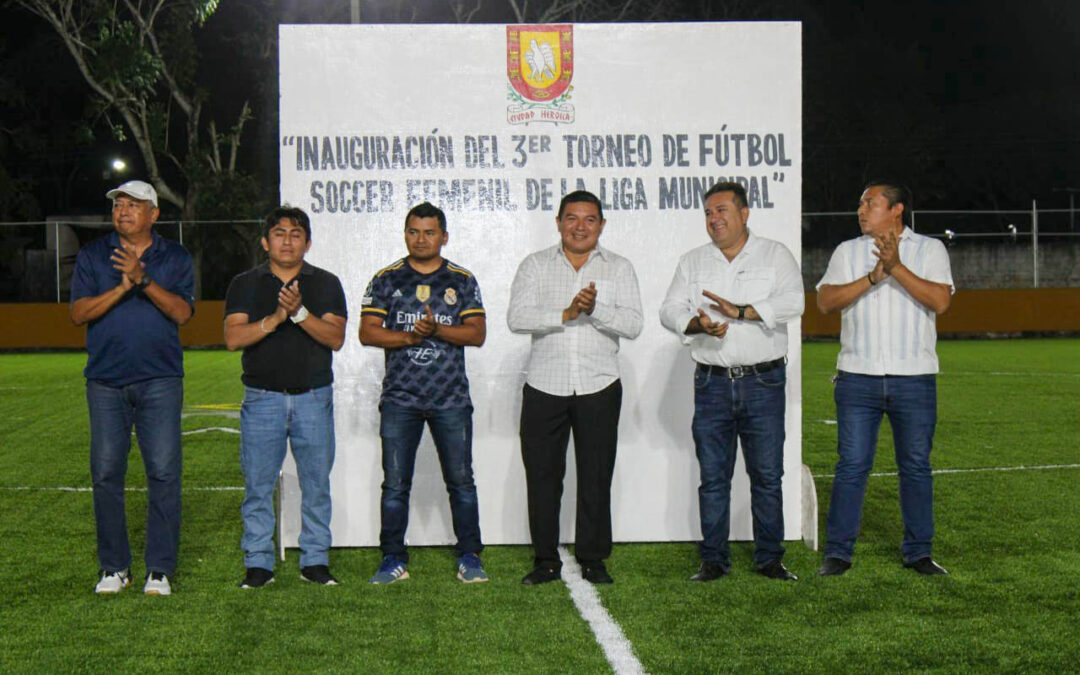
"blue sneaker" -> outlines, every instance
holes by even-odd
[[[459,558],[457,578],[466,583],[476,583],[487,582],[488,578],[477,555],[472,553],[467,553]]]
[[[370,578],[370,583],[378,585],[389,584],[409,578],[406,562],[393,555],[385,555],[378,570],[374,576]]]

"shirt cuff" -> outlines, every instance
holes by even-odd
[[[752,305],[761,318],[762,322],[767,329],[771,330],[775,328],[776,324],[776,313],[771,303],[766,300],[752,303]]]
[[[690,322],[698,315],[696,311],[694,312],[681,316],[677,325],[680,327],[678,334],[683,344],[688,345],[692,344],[697,335],[688,335],[685,331]]]
[[[611,304],[597,302],[591,315],[590,316],[593,322],[605,326],[610,326],[614,320],[615,316],[615,309]]]

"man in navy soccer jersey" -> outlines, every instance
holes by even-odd
[[[407,579],[408,552],[405,543],[411,486],[417,452],[425,421],[434,440],[450,499],[453,527],[457,538],[458,578],[467,583],[488,581],[478,556],[483,548],[480,535],[477,494],[472,469],[472,409],[464,358],[464,346],[482,346],[486,336],[486,321],[478,284],[470,272],[441,257],[441,250],[448,240],[445,213],[427,201],[410,209],[405,222],[405,242],[410,255],[377,272],[362,298],[360,343],[385,349],[385,373],[380,404],[383,473],[380,544],[384,559],[370,583],[385,584]]]

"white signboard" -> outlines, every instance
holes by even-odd
[[[600,243],[634,263],[640,282],[646,328],[637,340],[621,342],[620,364],[624,391],[612,505],[616,541],[697,540],[700,536],[697,502],[698,470],[691,434],[693,362],[678,338],[661,327],[657,313],[680,254],[707,241],[700,195],[717,180],[736,180],[748,187],[751,230],[780,241],[800,258],[801,148],[801,26],[797,23],[674,24],[281,26],[280,33],[280,157],[282,201],[306,209],[313,221],[313,245],[307,260],[340,276],[349,302],[348,339],[334,360],[337,452],[332,478],[335,546],[378,545],[381,468],[378,406],[385,354],[358,342],[360,299],[374,272],[404,256],[403,221],[409,208],[425,199],[446,210],[449,236],[443,256],[475,273],[487,310],[487,343],[466,353],[474,412],[474,463],[483,539],[488,544],[529,543],[518,421],[530,338],[510,333],[505,322],[510,285],[518,264],[528,253],[557,243],[556,210],[563,193],[585,188],[602,198],[607,224]],[[428,545],[454,543],[448,500],[430,436],[424,432],[413,484],[408,543]],[[800,330],[797,321],[790,326],[784,490],[786,537],[801,538]],[[748,483],[740,457],[733,488],[732,539],[752,539]],[[283,543],[295,547],[299,531],[299,491],[290,459],[283,484]],[[573,541],[576,478],[570,457],[560,526],[563,541]]]

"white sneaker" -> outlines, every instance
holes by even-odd
[[[146,583],[144,587],[144,593],[147,595],[152,595],[167,596],[171,595],[171,586],[168,577],[161,573],[155,572],[148,575]]]
[[[103,572],[102,576],[95,588],[95,593],[100,594],[117,594],[129,585],[131,582],[128,569],[116,572]]]

